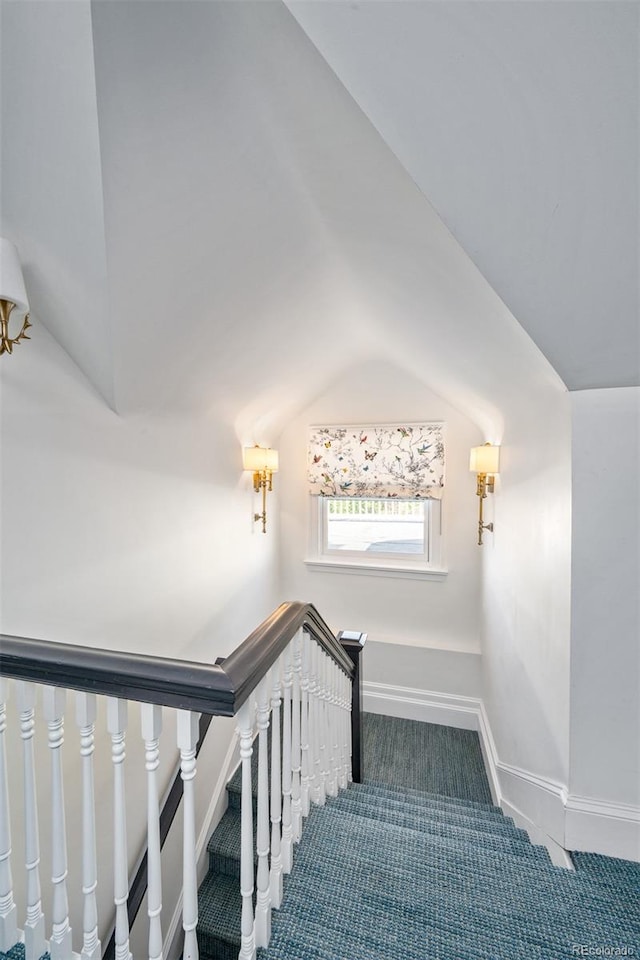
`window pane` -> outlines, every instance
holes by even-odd
[[[327,530],[327,549],[332,550],[359,551],[372,553],[425,554],[425,502],[388,499],[366,499],[348,498],[344,499],[327,499],[326,504]]]

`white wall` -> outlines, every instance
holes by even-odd
[[[537,386],[533,380],[505,406],[504,432],[501,439],[501,470],[493,500],[495,530],[483,547],[483,579],[482,592],[484,633],[482,638],[484,698],[500,761],[566,786],[568,774],[569,710],[570,526],[571,483],[569,398],[560,386]]]
[[[139,418],[127,420],[116,416],[48,333],[36,323],[32,341],[21,345],[2,365],[0,387],[2,433],[1,492],[2,553],[0,627],[1,633],[213,662],[218,655],[228,654],[276,605],[275,581],[277,533],[274,524],[264,537],[252,520],[256,500],[241,466],[241,442],[229,426],[211,419],[186,423]],[[110,879],[111,766],[104,717],[100,716],[95,791],[98,799],[101,915],[103,927],[112,913],[112,887]],[[79,749],[73,703],[70,697],[64,751],[67,766],[68,828],[71,854],[69,890],[77,951],[81,935],[77,772]],[[145,772],[137,711],[132,709],[126,775],[132,804],[128,814],[132,864],[142,838],[145,807],[137,801]],[[14,703],[10,705],[12,800],[15,846],[12,866],[18,899],[22,899],[23,868],[18,734]],[[45,803],[41,812],[42,876],[45,904],[49,895],[49,813]],[[42,760],[38,771],[40,797],[47,797],[48,765],[43,728],[38,724]],[[162,777],[167,777],[175,759],[175,739],[168,716]],[[232,730],[222,722],[211,731],[223,755]]]
[[[433,691],[452,696],[477,698],[481,697],[481,652],[465,652],[367,640],[362,661],[362,673],[365,682]]]
[[[281,564],[284,595],[291,599],[312,600],[334,629],[355,629],[367,631],[372,642],[430,647],[452,651],[473,652],[479,650],[480,553],[475,541],[477,501],[475,495],[475,480],[468,470],[469,447],[482,441],[477,427],[419,381],[382,360],[371,360],[358,365],[338,380],[287,427],[281,437],[281,471],[277,478],[281,507]],[[306,487],[306,456],[309,425],[323,423],[390,423],[406,420],[417,422],[424,419],[446,421],[446,488],[443,503],[443,524],[445,540],[445,560],[449,573],[444,581],[412,580],[321,571],[303,564],[309,549],[309,497]],[[406,677],[405,684],[429,688],[429,678]]]
[[[274,601],[276,529],[264,537],[252,520],[254,497],[249,476],[242,473],[241,442],[228,424],[209,419],[184,421],[140,417],[123,420],[111,411],[45,329],[36,325],[31,342],[20,346],[2,367],[2,585],[0,621],[4,632],[61,641],[208,660],[230,652],[271,609]]]
[[[571,661],[571,741],[570,792],[575,795],[640,806],[640,633],[639,590],[640,586],[639,463],[640,394],[637,388],[582,391],[571,395],[573,422],[573,526]]]

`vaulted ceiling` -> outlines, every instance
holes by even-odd
[[[492,286],[571,389],[639,384],[639,295],[639,47],[640,5],[622,2],[384,2],[327,3],[322,0],[287,0],[290,9],[341,81]]]
[[[35,316],[50,329],[113,408],[124,414],[144,410],[184,414],[222,411],[243,432],[257,425],[271,432],[356,360],[371,355],[388,356],[488,427],[528,377],[559,385],[541,350],[570,389],[637,383],[637,117],[635,5],[615,2],[594,4],[399,2],[354,3],[212,2],[59,2],[3,3],[2,233],[19,245]]]

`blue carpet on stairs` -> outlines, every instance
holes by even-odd
[[[295,852],[293,873],[285,879],[284,905],[273,913],[271,945],[258,953],[261,960],[560,960],[578,956],[640,956],[640,865],[590,854],[576,854],[576,873],[553,867],[544,848],[537,847],[492,805],[476,733],[365,714],[364,723],[364,759],[367,782],[349,788],[322,808],[313,808]],[[230,807],[209,845],[211,869],[201,888],[199,935],[202,960],[236,960],[239,947],[240,896],[238,891],[239,783],[237,776],[228,784]]]
[[[515,836],[507,846],[487,842],[486,833],[472,838],[473,812],[464,838],[425,828],[424,813],[416,810],[414,827],[398,826],[383,816],[378,820],[338,810],[340,799],[313,813],[296,854],[295,868],[287,881],[284,906],[274,914],[270,948],[260,952],[261,960],[456,960],[558,960],[578,955],[581,947],[601,952],[582,955],[612,956],[615,948],[640,957],[640,876],[636,865],[617,861],[617,880],[552,867],[544,851]],[[366,798],[366,784],[359,793]]]
[[[492,800],[483,761],[478,734],[474,731],[367,713],[363,714],[363,766],[366,780],[387,784],[394,787],[420,790],[462,799],[490,804]]]
[[[0,960],[25,960],[25,948],[23,943],[18,943],[5,953],[0,950]],[[50,960],[50,956],[47,951],[39,960]]]

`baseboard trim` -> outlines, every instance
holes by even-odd
[[[526,831],[532,844],[545,847],[553,864],[572,871],[576,869],[568,851],[560,844],[555,841],[545,833],[528,817],[507,801],[503,799],[501,806],[503,812],[513,820],[516,826]]]
[[[493,802],[497,806],[501,806],[502,796],[498,770],[499,766],[499,761],[496,747],[489,721],[483,702],[481,702],[478,714],[478,730],[481,748]]]
[[[640,807],[570,794],[566,801],[565,842],[570,849],[578,851],[590,851],[596,849],[599,853],[628,860],[640,861]]]
[[[481,702],[478,728],[485,765],[494,802],[520,826],[528,832],[532,843],[546,846],[553,863],[572,869],[572,863],[566,851],[564,841],[564,815],[566,791],[562,784],[533,774],[525,769],[507,764],[500,760],[487,713],[483,702]]]
[[[417,689],[365,681],[363,685],[363,702],[365,711],[405,719],[414,719],[420,721],[466,729],[476,730],[478,726],[478,716],[481,704],[480,699]]]

